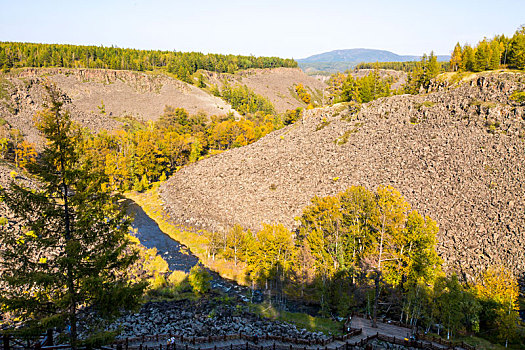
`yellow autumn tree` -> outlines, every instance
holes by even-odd
[[[298,96],[305,104],[309,105],[311,102],[311,96],[302,84],[298,84],[295,86],[295,90]]]
[[[516,332],[519,318],[518,311],[519,307],[518,304],[519,288],[517,280],[511,270],[504,266],[499,265],[488,268],[483,274],[481,280],[475,287],[478,297],[486,301],[491,302],[496,304],[494,312],[496,316],[493,322],[498,334],[499,339],[503,341],[507,344],[509,340],[513,340],[517,334]]]
[[[450,67],[453,72],[458,71],[461,66],[462,58],[462,51],[461,46],[458,42],[455,47],[451,56],[450,63]]]
[[[36,161],[36,156],[37,154],[34,146],[30,143],[25,140],[18,144],[15,150],[15,162],[18,167],[25,168],[28,163]]]
[[[505,309],[518,310],[518,304],[519,288],[517,280],[511,270],[503,266],[492,266],[483,273],[482,280],[476,286],[477,295],[483,299],[487,299],[492,300],[503,306]]]

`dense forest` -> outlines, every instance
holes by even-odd
[[[486,38],[481,41],[474,47],[468,44],[461,46],[458,42],[455,46],[450,61],[450,71],[468,71],[477,72],[502,68],[525,69],[525,26],[521,26],[510,39],[503,35],[498,35],[491,39]]]
[[[466,71],[477,72],[502,68],[521,69],[525,69],[525,26],[521,26],[510,38],[503,35],[497,35],[491,39],[485,38],[475,46],[468,44],[462,45],[458,42],[453,49],[450,62],[438,62],[439,71]],[[356,69],[389,69],[410,72],[416,70],[421,63],[416,61],[411,61],[407,62],[387,62],[361,63],[356,66]]]
[[[221,118],[213,116],[209,122],[207,115],[199,114],[190,116],[184,109],[167,106],[158,122],[145,124],[133,120],[129,120],[125,129],[116,131],[93,134],[86,133],[85,141],[83,145],[85,154],[89,154],[95,161],[96,166],[104,170],[105,174],[109,176],[111,186],[125,191],[131,189],[142,191],[150,187],[153,182],[165,180],[182,166],[207,156],[232,148],[244,146],[257,140],[270,132],[284,126],[279,116],[260,111],[248,114],[237,121],[233,116]]]
[[[221,97],[242,115],[247,115],[248,113],[263,112],[269,114],[274,114],[275,110],[271,102],[262,96],[256,94],[247,87],[245,86],[235,86],[233,87],[228,84],[225,84],[217,95]]]
[[[485,39],[473,48],[466,43],[463,47],[458,43],[455,47],[449,63],[439,63],[434,53],[424,54],[419,62],[400,62],[372,63],[361,64],[357,67],[364,69],[374,69],[369,75],[361,78],[354,78],[350,72],[333,74],[328,81],[329,101],[332,103],[354,101],[360,103],[365,103],[378,98],[401,93],[416,94],[427,89],[430,85],[432,80],[441,73],[447,71],[457,72],[466,71],[477,72],[497,69],[506,67],[525,70],[525,27],[521,27],[511,39],[507,38],[503,35],[495,37],[491,40]],[[390,69],[408,71],[407,80],[401,89],[394,91],[390,89],[393,79],[388,77],[380,78],[379,69]]]
[[[381,97],[390,96],[393,92],[390,87],[393,82],[393,78],[389,77],[381,78],[377,69],[375,69],[367,75],[361,78],[354,78],[351,73],[346,74],[338,73],[332,75],[328,81],[329,100],[331,103],[346,102],[354,101],[360,103],[366,103]]]
[[[284,59],[276,57],[261,57],[236,55],[206,54],[195,52],[185,52],[127,49],[112,47],[50,44],[22,43],[14,42],[0,42],[0,69],[7,71],[12,68],[31,67],[99,68],[107,69],[143,71],[151,71],[157,69],[163,69],[172,74],[181,80],[192,83],[191,75],[200,69],[222,73],[226,72],[231,73],[240,70],[254,68],[297,67],[297,63],[291,59]]]

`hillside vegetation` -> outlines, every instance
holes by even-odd
[[[267,70],[256,69],[249,71],[249,79],[243,79],[243,73],[229,74],[231,90],[242,88],[235,101],[231,98],[214,96],[208,89],[186,83],[165,74],[96,69],[44,68],[24,68],[0,75],[0,117],[4,122],[1,138],[17,129],[26,141],[39,147],[41,139],[33,123],[33,115],[42,105],[45,95],[42,85],[48,81],[54,83],[64,96],[66,107],[73,112],[72,117],[83,126],[94,132],[124,128],[126,123],[131,121],[144,122],[158,120],[168,105],[184,109],[191,115],[202,115],[205,123],[209,123],[214,115],[223,120],[229,115],[236,119],[242,118],[240,114],[253,113],[264,110],[270,114],[282,113],[289,109],[308,106],[297,95],[294,86],[303,85],[307,91],[316,91],[322,96],[323,83],[307,76],[300,69],[282,68]],[[263,99],[272,102],[265,107],[253,101]],[[214,73],[202,71],[199,76]],[[234,103],[239,112],[230,105]],[[249,99],[251,105],[246,104]]]
[[[44,330],[48,318],[61,313],[69,320],[71,343],[90,334],[76,329],[77,311],[98,298],[91,311],[102,317],[113,291],[92,290],[89,281],[105,263],[114,258],[123,259],[122,270],[106,277],[122,277],[122,282],[103,284],[109,286],[139,282],[128,305],[151,298],[208,298],[211,277],[203,267],[193,267],[188,275],[173,272],[168,278],[167,264],[153,250],[127,251],[128,222],[118,202],[119,191],[126,190],[165,231],[199,257],[207,267],[233,279],[264,292],[271,303],[286,307],[296,302],[325,316],[345,317],[352,312],[367,313],[374,323],[383,316],[450,336],[477,335],[520,348],[524,339],[518,312],[520,306],[518,277],[524,280],[525,174],[525,73],[494,69],[509,66],[520,68],[514,60],[525,35],[521,29],[511,40],[501,37],[482,41],[469,53],[468,47],[457,46],[447,73],[432,52],[410,66],[409,74],[375,69],[333,75],[326,86],[293,67],[293,61],[279,59],[195,54],[59,45],[1,43],[0,62],[5,72],[0,77],[0,157],[11,165],[0,166],[0,182],[4,184],[13,179],[34,184],[27,189],[15,186],[1,190],[0,221],[1,244],[0,295],[4,321],[16,322],[20,316]],[[146,332],[132,325],[145,316],[139,314],[107,329],[123,329],[126,336]],[[46,291],[40,273],[52,275],[52,290],[66,289],[68,295]],[[185,321],[168,330],[191,334],[180,329],[192,324]],[[104,244],[108,229],[118,234],[117,239]],[[215,322],[212,312],[200,319],[207,324]],[[47,239],[65,253],[48,250]],[[159,324],[156,310],[146,322]],[[28,68],[23,65],[56,65],[50,68]],[[110,252],[115,242],[122,241],[118,252]],[[122,61],[140,71],[123,70]],[[57,308],[34,312],[54,302]],[[236,294],[251,290],[235,286]],[[279,68],[247,68],[259,65]],[[237,294],[239,304],[247,296]],[[66,286],[62,272],[68,270]],[[93,68],[114,66],[117,70]],[[47,185],[35,190],[34,183]],[[77,294],[75,287],[88,288]],[[32,173],[39,181],[28,181]]]

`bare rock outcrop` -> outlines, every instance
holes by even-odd
[[[270,134],[253,144],[226,152],[183,168],[161,187],[161,197],[173,221],[181,225],[212,230],[220,230],[237,223],[251,229],[259,229],[262,223],[281,222],[292,230],[298,223],[293,219],[300,215],[313,196],[333,195],[353,185],[361,185],[373,190],[380,185],[391,185],[400,191],[414,208],[436,220],[440,226],[438,250],[447,267],[471,277],[488,265],[503,263],[521,274],[525,272],[525,107],[509,98],[513,92],[525,90],[525,75],[517,73],[485,73],[475,75],[468,81],[452,86],[442,83],[433,85],[431,93],[414,96],[404,95],[385,98],[363,105],[359,113],[352,114],[345,105],[309,111],[295,124]]]

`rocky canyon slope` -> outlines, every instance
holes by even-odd
[[[183,168],[161,187],[161,196],[172,219],[180,225],[211,230],[222,230],[236,223],[255,230],[261,227],[261,223],[281,222],[291,229],[297,226],[295,219],[314,196],[333,195],[353,185],[362,185],[372,190],[381,185],[392,185],[402,193],[415,210],[434,219],[440,224],[438,252],[444,259],[446,267],[471,277],[488,265],[503,263],[521,273],[525,272],[525,106],[509,98],[513,92],[525,90],[525,74],[503,72],[476,74],[458,84],[442,83],[432,86],[432,92],[415,96],[403,95],[385,98],[363,105],[358,113],[344,105],[307,111],[301,121],[268,135],[254,144],[226,152]]]

